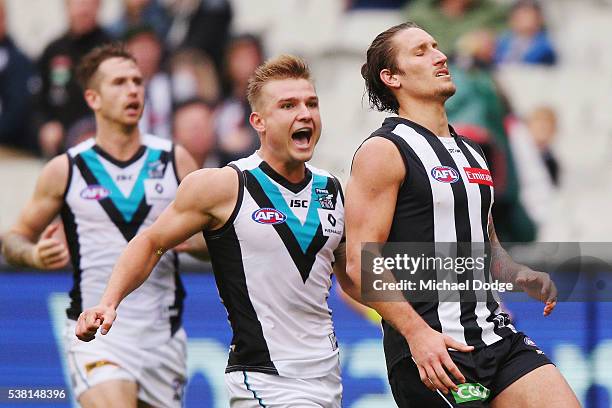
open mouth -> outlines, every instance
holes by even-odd
[[[450,73],[448,69],[444,68],[437,71],[435,75],[437,77],[450,77]]]
[[[126,111],[127,109],[128,113],[134,114],[139,112],[140,107],[140,103],[138,102],[131,102],[133,103],[129,103],[126,107]]]
[[[295,144],[299,147],[308,147],[310,141],[313,133],[313,130],[310,128],[301,128],[294,132],[291,137]]]

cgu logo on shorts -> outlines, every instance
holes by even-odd
[[[104,187],[99,185],[90,185],[81,191],[80,194],[81,198],[89,200],[94,200],[98,201],[104,199],[110,195],[110,191]]]
[[[463,384],[457,384],[458,391],[451,391],[454,397],[456,402],[460,404],[466,402],[480,400],[485,401],[490,395],[490,390],[479,383],[465,383]]]
[[[456,183],[459,179],[459,173],[454,168],[446,166],[438,166],[431,169],[431,174],[433,178],[440,182],[447,183]]]
[[[253,220],[261,224],[272,224],[270,225],[279,224],[285,222],[287,217],[284,213],[273,208],[262,208],[253,212],[252,217]]]

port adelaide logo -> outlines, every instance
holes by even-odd
[[[322,209],[331,210],[335,210],[335,205],[334,194],[330,194],[327,189],[316,188],[315,193],[317,196],[317,201],[319,202]]]
[[[445,166],[437,166],[432,169],[431,172],[432,177],[436,180],[443,183],[454,183],[458,181],[460,177],[458,171],[451,167]]]
[[[271,225],[283,223],[286,221],[287,217],[284,213],[280,211],[273,208],[261,208],[253,212],[252,219],[256,222],[262,224],[269,224]]]

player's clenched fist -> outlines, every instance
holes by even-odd
[[[104,335],[108,333],[116,317],[116,311],[112,308],[99,305],[88,309],[81,313],[76,324],[75,334],[80,340],[88,342],[94,339],[97,331],[100,327],[100,332]]]

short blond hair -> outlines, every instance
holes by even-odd
[[[291,55],[284,54],[272,59],[268,60],[257,68],[254,73],[249,79],[247,89],[247,98],[252,110],[255,110],[255,106],[261,94],[261,90],[266,83],[274,80],[293,79],[305,79],[311,82],[311,74],[307,63],[302,58]]]

